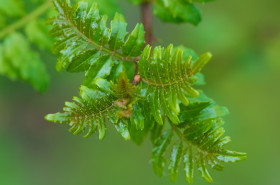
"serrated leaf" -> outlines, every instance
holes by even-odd
[[[129,45],[134,48],[129,48],[127,44],[125,48],[129,55],[122,54],[127,52],[118,51],[123,49],[125,43],[125,39],[127,34],[126,30],[127,24],[122,15],[117,13],[111,23],[111,28],[108,28],[106,24],[107,20],[107,16],[99,16],[99,10],[96,3],[91,4],[93,5],[89,9],[87,2],[82,1],[72,6],[69,0],[53,0],[55,8],[59,14],[47,22],[53,26],[50,32],[52,36],[58,37],[57,40],[52,49],[55,54],[59,53],[60,55],[56,67],[57,71],[61,71],[69,65],[68,70],[77,72],[84,71],[89,60],[88,55],[84,55],[87,50],[96,50],[100,51],[100,57],[105,56],[111,56],[115,59],[129,61],[134,61],[138,58],[130,55],[134,55],[142,49],[141,45]],[[129,44],[134,38],[137,42],[142,40],[142,33],[140,30],[137,35],[138,28],[136,28],[129,40]],[[81,68],[73,69],[80,64],[85,64]],[[71,64],[79,61],[79,64]],[[90,63],[94,63],[92,60]]]
[[[178,175],[178,171],[182,156],[183,152],[183,146],[182,142],[181,142],[176,145],[174,145],[172,149],[170,161],[168,169],[169,169],[170,179],[172,182],[176,182],[177,180]]]
[[[123,62],[115,61],[113,67],[112,67],[110,75],[108,77],[109,80],[114,81],[115,81],[120,77],[121,73],[125,71],[125,66],[124,68]]]
[[[199,92],[192,87],[192,83],[195,83],[190,79],[193,75],[191,69],[191,56],[188,56],[187,60],[184,60],[184,55],[182,50],[178,47],[173,53],[173,47],[174,46],[170,45],[165,49],[159,46],[154,48],[155,49],[151,52],[151,46],[146,46],[138,62],[139,66],[139,73],[142,78],[142,81],[148,85],[148,88],[145,95],[151,108],[151,114],[159,124],[163,124],[162,116],[165,115],[175,124],[181,123],[178,117],[180,110],[179,103],[179,99],[186,107],[189,103],[189,101],[186,96],[186,95],[198,97]]]
[[[117,123],[118,119],[117,113],[118,109],[113,103],[116,99],[110,92],[110,83],[103,79],[97,78],[92,84],[91,89],[85,86],[81,86],[80,93],[81,98],[77,97],[73,98],[74,102],[65,102],[64,113],[48,114],[45,119],[52,122],[66,123],[65,124],[71,125],[70,132],[76,135],[84,131],[88,128],[87,134],[84,137],[88,137],[94,133],[97,127],[99,134],[99,139],[101,140],[104,138],[106,130],[106,119],[113,123]]]
[[[123,47],[123,53],[124,55],[133,56],[139,56],[141,53],[143,47],[145,43],[145,35],[144,26],[141,24],[137,24],[133,31],[131,33],[128,37],[128,38],[125,43]]]
[[[116,13],[113,20],[111,22],[111,31],[112,33],[111,38],[109,42],[109,47],[114,51],[118,50],[124,43],[124,40],[126,36],[128,33],[126,30],[127,26],[127,24],[122,14]]]
[[[89,49],[82,51],[79,55],[75,56],[70,64],[68,65],[67,70],[69,72],[83,72],[89,69],[91,64],[95,62],[98,58],[100,54],[98,50],[94,49]]]
[[[171,141],[172,135],[172,133],[170,132],[164,132],[161,137],[157,139],[156,143],[155,143],[152,154],[152,162],[154,171],[158,176],[162,176],[163,175],[163,171],[165,163],[165,160],[164,155]]]
[[[200,154],[197,158],[196,161],[196,163],[198,170],[203,178],[208,182],[210,183],[214,181],[213,180],[209,173],[207,169],[205,160],[203,155]]]
[[[190,184],[194,183],[193,182],[194,172],[194,159],[192,146],[189,146],[186,151],[183,158],[185,159],[183,159],[184,165],[184,169],[186,181]]]
[[[85,79],[83,83],[84,84],[89,85],[94,80],[98,77],[104,78],[110,75],[111,70],[114,64],[114,62],[110,56],[102,56],[100,57],[94,61],[92,63],[90,67],[86,73],[85,75]]]

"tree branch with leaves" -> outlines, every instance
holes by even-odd
[[[165,22],[198,24],[201,20],[199,9],[196,7],[196,3],[205,3],[212,0],[157,0],[153,1],[141,0],[128,0],[141,7],[142,23],[137,23],[131,32],[127,32],[127,22],[122,14],[116,13],[108,28],[108,16],[101,13],[97,3],[89,3],[85,0],[72,4],[70,0],[53,0],[53,6],[57,13],[46,22],[51,26],[50,37],[36,31],[37,35],[33,34],[34,30],[40,30],[38,24],[34,22],[30,25],[28,22],[46,13],[50,7],[49,1],[28,15],[21,12],[21,6],[18,0],[11,0],[9,6],[0,8],[1,14],[19,17],[19,21],[9,26],[0,33],[0,39],[4,39],[0,44],[0,73],[12,79],[20,79],[31,84],[39,91],[45,90],[48,79],[44,67],[37,53],[31,49],[29,42],[37,44],[40,49],[46,47],[39,41],[55,38],[51,51],[59,56],[56,66],[57,71],[79,72],[85,75],[80,88],[79,97],[73,96],[73,102],[66,101],[62,112],[46,115],[46,120],[57,123],[66,124],[70,127],[69,131],[75,135],[85,133],[84,137],[87,138],[98,131],[100,141],[105,138],[107,126],[112,125],[125,140],[131,140],[140,145],[148,135],[153,146],[151,159],[154,171],[159,176],[163,176],[165,166],[168,166],[168,172],[171,181],[176,182],[180,165],[182,162],[186,180],[189,184],[193,183],[195,167],[207,182],[213,182],[207,167],[217,170],[223,170],[224,166],[222,163],[234,163],[246,159],[246,154],[226,149],[225,145],[231,141],[229,136],[224,136],[223,119],[228,113],[227,108],[218,105],[198,88],[205,84],[202,70],[212,57],[211,53],[207,52],[199,56],[191,49],[181,46],[175,47],[170,43],[166,48],[159,45],[154,46],[154,36],[152,32],[152,13]],[[18,32],[21,27],[25,27],[25,34]],[[9,7],[14,7],[15,12],[9,13]],[[13,55],[16,51],[17,55]]]

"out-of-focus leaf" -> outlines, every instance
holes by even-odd
[[[200,12],[199,10],[194,4],[184,0],[157,0],[155,3],[154,10],[154,14],[158,16],[162,21],[167,22],[181,23],[188,22],[193,24],[196,25],[201,21]]]
[[[25,32],[27,37],[30,42],[34,43],[41,49],[45,49],[50,50],[51,47],[53,43],[53,39],[51,39],[48,32],[49,32],[49,30],[44,21],[40,19],[36,20],[34,20],[28,23],[25,27]]]
[[[5,16],[16,17],[21,16],[25,13],[24,9],[23,2],[18,0],[0,0],[0,5],[1,3],[0,10],[0,14],[4,14],[2,15],[0,15],[1,16]]]
[[[49,78],[45,66],[41,60],[38,54],[31,50],[30,46],[28,42],[21,33],[13,33],[6,38],[0,46],[0,74],[8,77],[13,80],[22,80],[27,82],[31,84],[37,91],[42,92],[47,89],[49,82]]]

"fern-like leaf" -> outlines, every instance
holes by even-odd
[[[194,169],[194,164],[196,164],[198,170],[203,178],[207,181],[212,183],[212,179],[207,169],[207,165],[208,165],[215,170],[223,170],[224,166],[220,162],[229,163],[234,163],[246,159],[246,154],[244,153],[236,152],[225,149],[224,146],[230,142],[230,137],[223,137],[224,131],[222,127],[223,122],[221,117],[227,114],[227,109],[216,105],[212,102],[208,102],[192,101],[190,105],[188,106],[181,105],[181,110],[180,125],[175,125],[171,124],[171,128],[161,135],[154,145],[152,159],[155,173],[162,176],[166,160],[164,153],[170,148],[172,148],[169,166],[170,180],[174,182],[177,180],[178,168],[181,160],[184,164],[184,170],[186,179],[189,184],[193,183]],[[168,141],[166,134],[168,131]],[[176,139],[175,134],[179,142]]]
[[[116,129],[126,140],[130,138],[128,127],[128,121],[125,119],[131,117],[133,105],[138,99],[133,96],[137,96],[135,86],[131,86],[128,81],[125,75],[122,75],[119,79],[117,84],[113,84],[101,78],[96,78],[92,83],[90,87],[85,86],[81,86],[80,93],[80,97],[75,97],[72,99],[76,102],[66,102],[63,113],[48,114],[45,119],[52,122],[69,124],[71,127],[69,131],[75,135],[79,134],[84,131],[88,128],[88,133],[83,137],[88,137],[94,133],[98,128],[99,134],[99,139],[102,140],[105,135],[106,126],[106,122],[113,123]],[[127,89],[127,92],[135,92],[133,93],[125,93]]]
[[[202,55],[194,62],[191,61],[191,55],[185,61],[183,58],[183,51],[178,48],[173,54],[173,46],[169,45],[166,49],[159,47],[154,48],[153,52],[151,52],[151,47],[147,45],[140,58],[139,62],[139,73],[142,77],[142,81],[148,85],[146,96],[148,100],[149,105],[151,108],[151,112],[156,121],[160,124],[163,124],[162,114],[166,114],[173,123],[178,124],[180,121],[178,115],[180,111],[178,99],[186,106],[190,103],[184,94],[186,93],[191,96],[198,96],[199,92],[192,88],[191,85],[196,81],[196,77],[192,77],[197,74],[210,59],[212,54],[206,53]]]
[[[53,48],[53,51],[60,54],[56,68],[59,71],[67,67],[67,70],[71,72],[76,72],[87,71],[84,84],[86,85],[96,78],[99,77],[105,78],[110,75],[111,70],[115,65],[119,65],[120,61],[136,61],[141,52],[144,43],[144,29],[142,24],[137,24],[135,28],[127,38],[127,24],[122,15],[116,12],[114,19],[111,22],[111,28],[106,27],[107,17],[105,16],[101,16],[100,17],[96,2],[92,4],[91,8],[88,8],[88,4],[82,0],[77,4],[72,6],[69,0],[53,0],[55,7],[59,14],[50,20],[50,22],[53,26],[51,33],[54,36],[59,37]]]
[[[88,137],[94,133],[98,128],[99,134],[99,139],[103,139],[105,135],[106,125],[106,121],[110,120],[110,122],[114,123],[118,123],[118,117],[117,113],[118,107],[114,105],[114,102],[117,98],[110,93],[110,83],[105,80],[98,78],[95,82],[91,89],[85,86],[81,86],[80,97],[74,97],[73,99],[75,103],[70,102],[66,102],[63,110],[66,112],[62,113],[50,114],[46,116],[46,120],[53,122],[64,123],[68,124],[72,127],[68,130],[75,135],[81,133],[88,128],[88,133],[83,137]]]

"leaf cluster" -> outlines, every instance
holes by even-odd
[[[86,138],[98,130],[100,139],[104,138],[107,125],[111,123],[125,140],[131,139],[137,144],[141,144],[148,134],[153,145],[152,156],[152,162],[155,173],[161,177],[164,173],[164,167],[168,158],[169,162],[168,169],[171,181],[176,181],[178,174],[179,164],[184,162],[184,171],[187,182],[192,184],[195,165],[205,181],[211,182],[212,179],[207,170],[207,165],[214,169],[221,170],[225,167],[220,163],[237,162],[246,158],[246,154],[232,151],[223,147],[230,142],[230,137],[223,137],[224,131],[222,117],[228,113],[227,109],[217,105],[200,91],[192,86],[204,84],[203,76],[200,72],[213,56],[208,52],[198,56],[191,50],[181,46],[174,49],[172,43],[166,48],[161,46],[153,47],[145,45],[143,24],[137,24],[131,32],[127,33],[127,24],[122,14],[116,13],[107,28],[107,16],[100,15],[96,2],[89,6],[85,1],[81,1],[76,4],[72,5],[70,0],[52,0],[58,14],[48,21],[52,26],[50,33],[58,39],[51,50],[59,56],[56,68],[59,72],[65,69],[69,72],[82,72],[86,75],[80,90],[80,97],[74,97],[72,102],[66,102],[62,113],[48,114],[45,119],[52,122],[68,124],[72,133],[77,134],[86,131]],[[128,71],[134,64],[139,70],[131,77]]]

